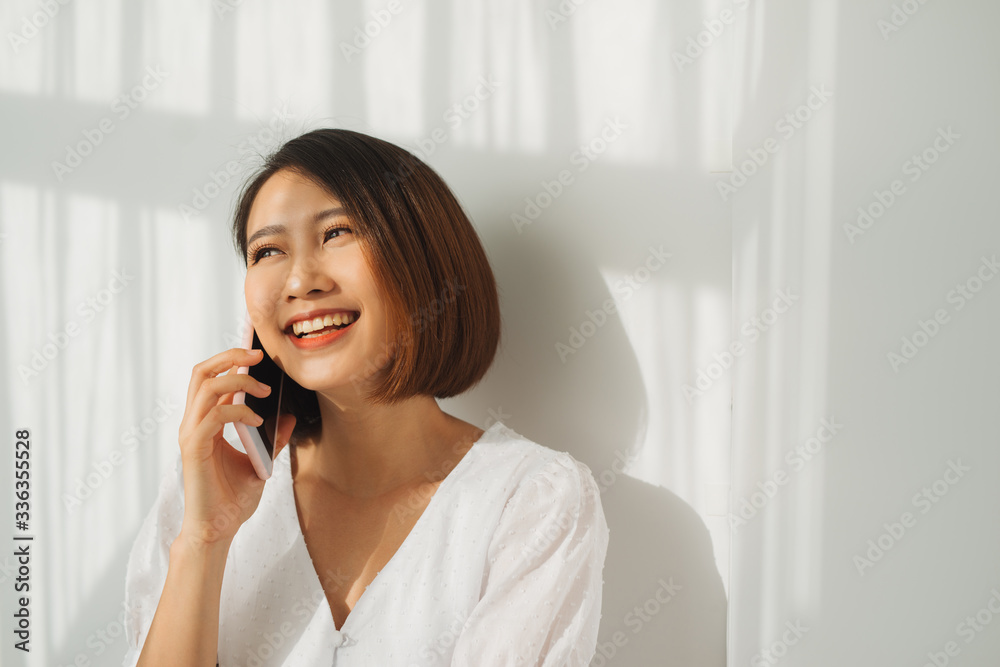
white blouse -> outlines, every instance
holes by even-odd
[[[288,445],[279,452],[255,513],[241,526],[230,547],[221,591],[218,663],[221,667],[308,666],[312,665],[400,667],[465,666],[587,666],[595,654],[602,600],[603,571],[609,536],[598,488],[589,467],[569,455],[530,441],[497,421],[471,447],[442,481],[401,546],[360,597],[341,628],[337,629],[322,585],[306,547],[295,504]],[[122,665],[135,666],[166,580],[170,545],[179,533],[183,516],[183,478],[179,451],[174,470],[163,476],[156,502],[143,522],[129,556],[125,592],[127,653]]]

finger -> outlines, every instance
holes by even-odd
[[[210,358],[195,365],[192,371],[187,397],[185,411],[189,411],[202,383],[206,380],[216,376],[233,367],[254,365],[264,358],[261,351],[252,351],[241,348],[232,348],[217,354]]]
[[[232,373],[208,379],[204,381],[199,389],[189,410],[190,419],[195,423],[200,422],[210,409],[218,405],[233,405],[236,391],[245,391],[257,397],[262,398],[269,396],[271,391],[267,385],[247,374]]]
[[[216,402],[217,405],[232,404],[235,396],[235,392],[228,392],[221,395]],[[228,370],[227,375],[238,375],[239,366],[234,365]]]
[[[225,423],[240,422],[252,427],[260,426],[262,419],[247,405],[222,405],[211,408],[187,440],[188,449],[184,451],[185,455],[199,461],[208,459],[213,455],[215,446],[215,437],[224,427]]]

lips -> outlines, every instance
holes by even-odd
[[[339,329],[333,328],[328,329],[323,333],[318,335],[305,337],[301,338],[292,333],[290,328],[285,334],[298,349],[309,350],[327,346],[338,340],[352,330],[355,322],[346,325]]]
[[[361,314],[357,311],[341,308],[328,308],[326,309],[317,309],[297,314],[285,322],[282,329],[285,333],[292,333],[292,325],[298,322],[323,318],[337,314],[353,314],[356,320]]]

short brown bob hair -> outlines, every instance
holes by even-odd
[[[317,129],[287,141],[249,178],[238,195],[232,229],[235,245],[247,266],[247,222],[252,205],[263,184],[279,170],[288,169],[318,184],[342,203],[386,306],[392,351],[367,377],[382,375],[367,400],[387,405],[421,393],[443,399],[462,393],[480,382],[493,362],[500,341],[501,319],[496,281],[484,249],[474,227],[451,190],[432,168],[404,149],[386,141],[347,129]],[[293,438],[317,436],[321,426],[316,393],[286,378],[282,409],[298,417]]]

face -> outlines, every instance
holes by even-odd
[[[341,203],[314,182],[285,169],[272,175],[261,188],[252,205],[247,224],[248,253],[245,296],[251,320],[265,350],[287,374],[305,388],[351,400],[370,390],[372,371],[384,365],[388,347],[384,306],[355,234],[353,222],[340,209]],[[324,320],[314,332],[299,338],[290,323],[313,311]],[[355,318],[338,332],[323,328],[338,319],[333,313],[349,314]],[[310,327],[318,326],[310,316]]]

